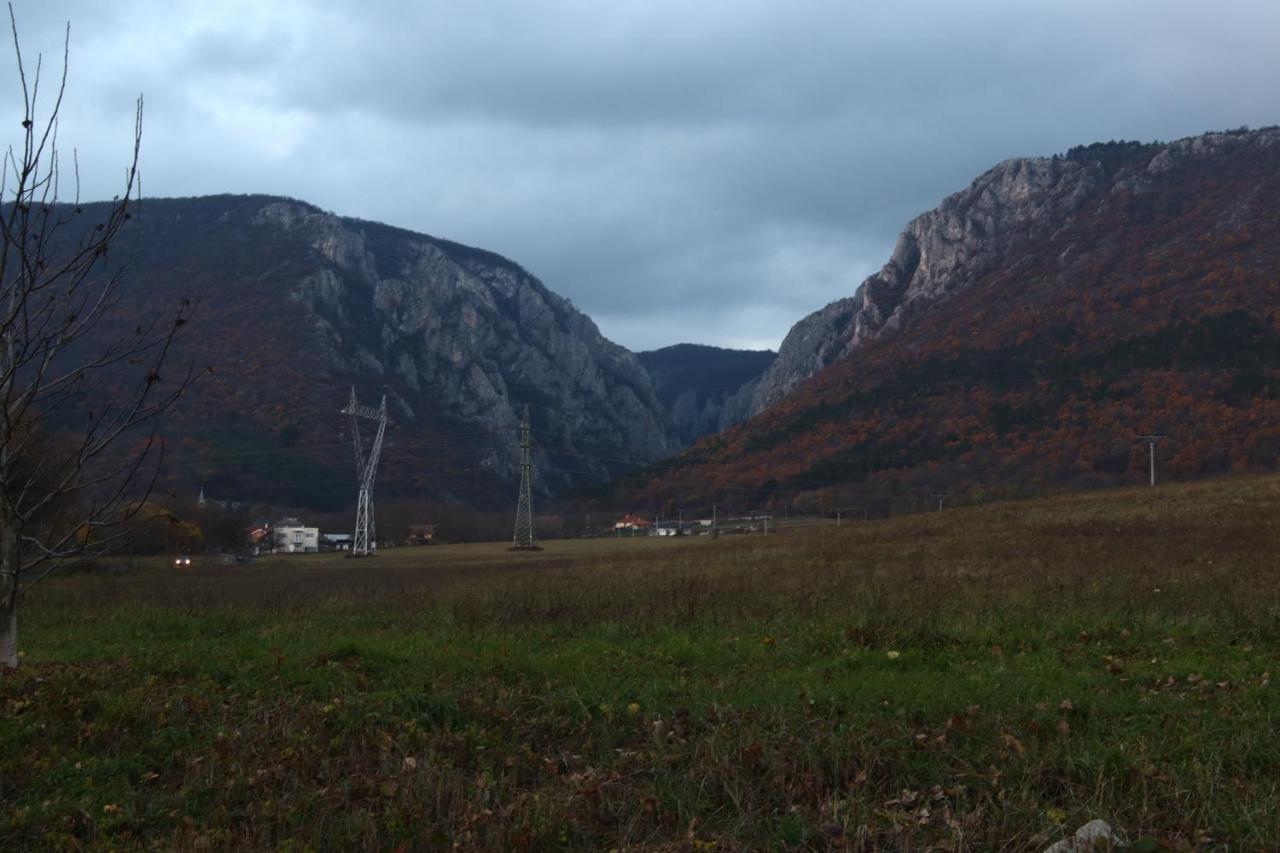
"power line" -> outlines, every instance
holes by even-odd
[[[586,453],[566,447],[543,446],[543,451],[553,456],[576,458],[598,463],[607,470],[574,468],[545,464],[545,470],[574,475],[604,476],[612,464],[634,466],[639,469],[629,473],[612,473],[613,482],[646,484],[652,480],[652,473],[664,471],[681,472],[696,470],[695,465],[667,465],[658,463],[640,464],[633,458]],[[737,486],[715,485],[703,479],[672,479],[668,477],[661,481],[666,485],[757,494],[796,495],[806,494],[806,489],[757,486]],[[792,486],[815,488],[829,487],[858,488],[847,480],[819,480],[806,478],[786,481]],[[279,455],[313,456],[312,450],[306,446],[275,451],[269,450],[252,451],[252,456]],[[922,488],[907,488],[899,494],[939,497],[935,492]],[[898,458],[897,454],[883,454],[867,451],[859,455],[869,459],[885,459]],[[420,450],[429,447],[455,446],[447,440],[416,445]],[[1220,432],[1214,434],[1256,434],[1257,426],[1249,429]],[[500,442],[499,447],[518,448],[520,444]],[[462,470],[485,470],[484,466],[471,466]],[[486,431],[479,431],[475,434],[491,434]]]
[[[921,387],[963,385],[1010,385],[1078,381],[1084,379],[1112,380],[1125,378],[1135,373],[1170,373],[1174,374],[1235,373],[1253,370],[1280,370],[1280,364],[1253,364],[1249,365],[1214,367],[1133,367],[1120,372],[1089,372],[1035,376],[921,380],[890,380],[874,383],[876,387]],[[379,389],[399,389],[420,397],[425,393],[422,388],[403,381],[384,381],[372,384]],[[347,387],[349,380],[335,378],[311,379],[309,384],[334,387]],[[535,402],[519,403],[512,401],[513,410],[516,405],[527,405],[536,410],[560,411],[559,407]],[[681,386],[686,390],[721,390],[738,386]],[[250,378],[249,374],[240,374],[232,369],[220,369],[217,375]],[[840,385],[852,385],[864,381],[858,377],[848,377],[838,381]]]
[[[686,472],[706,464],[715,464],[710,460],[690,460],[687,464],[669,465],[639,462],[634,456],[611,456],[581,452],[577,444],[631,450],[632,444],[568,436],[574,447],[543,446],[544,453],[578,458],[599,464],[604,470],[578,470],[545,465],[547,470],[595,476],[609,476],[609,469],[617,465],[641,467],[632,475],[612,474],[616,482],[646,482],[661,471]],[[1118,374],[1091,373],[1042,377],[991,379],[936,380],[915,382],[883,382],[874,387],[893,386],[928,387],[1040,383],[1078,380],[1141,379],[1143,374],[1221,374],[1260,369],[1275,370],[1269,364],[1236,367],[1207,368],[1134,368]],[[303,447],[230,451],[213,448],[196,450],[210,462],[247,461],[257,458],[313,457],[331,445],[326,442],[315,442]],[[405,437],[406,445],[418,450],[440,447],[472,449],[473,444],[465,438],[493,439],[494,430],[486,428],[432,432],[428,441]],[[704,480],[674,480],[668,477],[660,481],[665,485],[760,494],[798,495],[805,493],[799,488],[718,486]],[[901,454],[872,450],[857,450],[856,446],[839,451],[845,456],[856,456],[869,460],[901,460]],[[854,488],[847,480],[786,480],[793,486]],[[1254,434],[1257,426],[1235,430],[1213,430],[1214,435]],[[533,403],[524,405],[524,423],[528,422],[529,407],[556,412],[555,407]],[[353,415],[353,440],[356,444],[358,463],[360,459],[359,435]],[[1152,485],[1154,481],[1154,439],[1150,444]],[[384,387],[412,387],[401,383],[384,383]],[[463,470],[484,470],[483,465]],[[907,494],[925,491],[908,488]],[[851,378],[841,384],[849,384],[858,380]],[[352,406],[356,405],[353,388]],[[386,428],[379,427],[379,437]]]

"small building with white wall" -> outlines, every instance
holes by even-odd
[[[319,549],[319,528],[303,526],[297,519],[289,518],[281,521],[272,527],[276,552],[291,553],[316,553]]]
[[[321,536],[322,543],[326,549],[338,551],[349,551],[354,537],[350,534],[342,534],[326,533]]]

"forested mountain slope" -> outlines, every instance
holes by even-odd
[[[1089,485],[1141,481],[1147,474],[1147,448],[1137,434],[1166,433],[1157,450],[1161,476],[1188,478],[1230,470],[1275,470],[1280,442],[1280,130],[1209,134],[1164,145],[1115,143],[1076,148],[1063,157],[1006,161],[908,226],[889,263],[854,294],[797,324],[756,390],[757,416],[629,482],[628,495],[650,499],[738,494],[760,503],[789,501],[801,492],[819,496],[827,505],[924,506],[934,493],[1035,490],[1048,484]]]
[[[760,376],[772,363],[777,354],[771,351],[735,350],[695,344],[679,344],[656,350],[636,353],[649,374],[658,397],[670,414],[681,442],[686,445],[705,435],[717,432],[743,420],[749,415],[756,384]]]
[[[679,446],[669,419],[637,357],[602,336],[592,321],[516,264],[492,253],[388,226],[336,216],[299,201],[263,196],[216,196],[184,199],[147,199],[116,251],[130,256],[116,322],[99,330],[102,335],[120,334],[180,295],[200,302],[170,364],[189,362],[214,369],[188,393],[171,420],[165,484],[192,492],[202,484],[210,497],[335,509],[354,500],[354,464],[349,419],[339,415],[354,385],[362,402],[375,405],[385,392],[391,417],[378,492],[492,505],[512,502],[518,471],[517,423],[523,406],[529,405],[538,443],[539,489],[546,492],[606,475],[613,468],[659,459]],[[85,205],[85,221],[91,223],[96,205]]]

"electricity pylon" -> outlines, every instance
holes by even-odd
[[[521,481],[513,540],[512,550],[542,550],[536,545],[532,510],[531,489],[532,469],[529,410],[527,404],[524,408],[520,426],[521,440]]]
[[[379,407],[363,406],[358,403],[354,387],[347,407],[340,413],[351,415],[352,429],[359,489],[355,527],[350,556],[368,556],[376,550],[376,535],[372,499],[372,490],[387,423],[386,397],[384,393]],[[360,435],[359,418],[377,421],[378,427],[369,455],[365,458]]]

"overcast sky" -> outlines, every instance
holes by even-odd
[[[886,260],[901,226],[1003,158],[1058,153],[1075,144],[1112,139],[1172,139],[1212,129],[1280,124],[1280,3],[1275,0],[1141,0],[862,2],[858,0],[642,0],[638,2],[236,0],[15,1],[23,49],[60,61],[63,24],[71,22],[70,77],[61,144],[78,148],[85,198],[115,195],[128,154],[134,98],[144,93],[143,191],[149,196],[266,192],[297,197],[343,215],[377,220],[492,250],[517,261],[593,317],[608,337],[635,350],[688,341],[738,347],[776,348],[793,321],[854,289]],[[18,125],[12,56],[6,55],[0,104]]]

